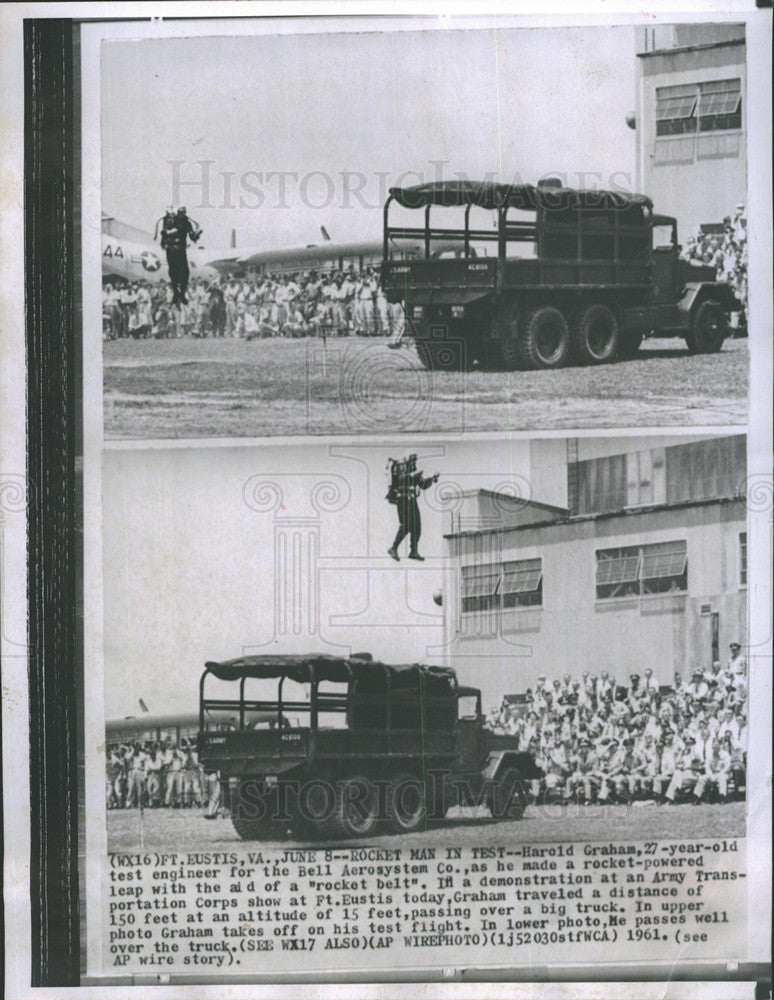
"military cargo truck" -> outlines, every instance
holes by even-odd
[[[682,337],[693,354],[719,352],[728,333],[730,313],[743,310],[730,285],[716,280],[715,269],[680,260],[676,219],[655,214],[649,197],[615,191],[569,189],[560,185],[508,185],[489,182],[447,181],[392,189],[384,207],[382,283],[387,301],[404,305],[407,336],[412,338],[425,368],[452,371],[466,369],[476,362],[483,368],[552,369],[570,363],[597,364],[635,357],[645,336]],[[424,257],[411,260],[395,259],[394,248],[407,239],[422,241]],[[420,226],[391,225],[393,205],[423,214]],[[437,209],[452,209],[461,216],[461,224],[440,226],[432,222]],[[491,213],[492,227],[471,225],[471,209]],[[463,249],[443,254],[444,241]]]
[[[358,837],[386,830],[409,833],[443,817],[453,804],[486,804],[496,819],[520,819],[526,804],[525,783],[541,774],[530,754],[520,751],[516,737],[494,734],[484,726],[480,690],[459,685],[454,670],[417,664],[396,666],[376,662],[366,654],[346,658],[313,654],[251,656],[220,663],[208,662],[200,680],[199,760],[208,773],[218,772],[226,790],[234,828],[243,840],[272,838],[293,825],[301,837]],[[236,696],[224,697],[223,685],[237,687]],[[261,690],[269,682],[271,698]],[[220,686],[219,697],[209,690]]]

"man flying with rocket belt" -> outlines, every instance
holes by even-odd
[[[170,281],[173,291],[173,304],[187,304],[187,290],[190,271],[187,259],[187,242],[189,235],[193,243],[198,241],[202,232],[198,225],[187,216],[185,205],[176,209],[168,208],[163,218],[157,222],[154,238],[158,235],[159,223],[161,223],[161,247],[166,250],[166,255]]]
[[[406,536],[410,536],[410,549],[408,558],[418,561],[424,561],[423,557],[419,555],[418,546],[421,530],[421,518],[418,503],[419,492],[428,488],[440,478],[438,472],[426,479],[417,468],[417,454],[411,454],[405,463],[401,463],[394,475],[393,483],[388,494],[388,500],[396,504],[399,520],[399,527],[392,546],[388,549],[388,553],[395,561],[399,561],[398,548]]]

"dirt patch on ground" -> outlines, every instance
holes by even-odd
[[[423,370],[412,346],[391,352],[383,341],[350,338],[341,340],[266,340],[247,342],[236,340],[117,341],[104,344],[104,382],[105,434],[110,438],[244,437],[282,435],[365,434],[416,432],[460,433],[483,431],[746,424],[750,357],[746,340],[729,340],[718,355],[689,356],[681,340],[651,341],[635,360],[594,368],[573,367],[551,372],[494,372],[432,373]]]

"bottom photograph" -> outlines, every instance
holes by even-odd
[[[165,970],[267,976],[297,971],[602,961],[617,941],[616,961],[646,961],[656,941],[669,961],[743,958],[746,952],[747,633],[746,437],[661,434],[283,446],[110,447],[105,453],[103,523],[105,740],[93,765],[104,773],[104,802],[89,820],[102,848],[89,858],[101,875],[101,933],[90,936],[89,968],[108,975]],[[582,944],[557,958],[556,944]],[[280,953],[305,952],[296,966]]]

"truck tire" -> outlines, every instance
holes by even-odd
[[[542,305],[527,311],[519,318],[518,329],[518,354],[524,367],[531,369],[551,369],[560,367],[566,363],[570,347],[570,336],[567,322],[562,312],[554,306]],[[505,342],[503,348],[505,353]]]
[[[256,779],[249,779],[241,782],[237,795],[234,796],[235,788],[230,789],[230,809],[233,828],[242,840],[250,841],[274,839],[282,833],[282,826],[272,819],[272,807],[271,796],[267,794],[260,781]]]
[[[264,841],[277,838],[281,833],[281,828],[267,819],[248,819],[232,816],[232,824],[240,839],[247,841]]]
[[[398,774],[392,778],[388,791],[388,814],[391,828],[397,833],[409,833],[421,829],[426,825],[427,813],[424,784],[419,777],[408,772]]]
[[[721,348],[728,334],[728,320],[725,312],[719,303],[713,300],[707,299],[699,304],[695,310],[691,319],[690,332],[685,336],[690,353],[717,353]]]
[[[527,805],[520,773],[515,767],[507,767],[497,776],[496,783],[488,797],[487,802],[493,817],[497,821],[516,821],[522,818]]]
[[[373,782],[362,774],[354,774],[336,782],[334,807],[332,813],[317,824],[318,828],[323,835],[330,838],[353,838],[367,835],[374,831],[378,818],[378,795]]]
[[[599,364],[613,361],[618,357],[621,347],[621,334],[620,325],[614,311],[603,303],[593,303],[581,308],[573,321],[571,335],[573,352],[581,364]]]

